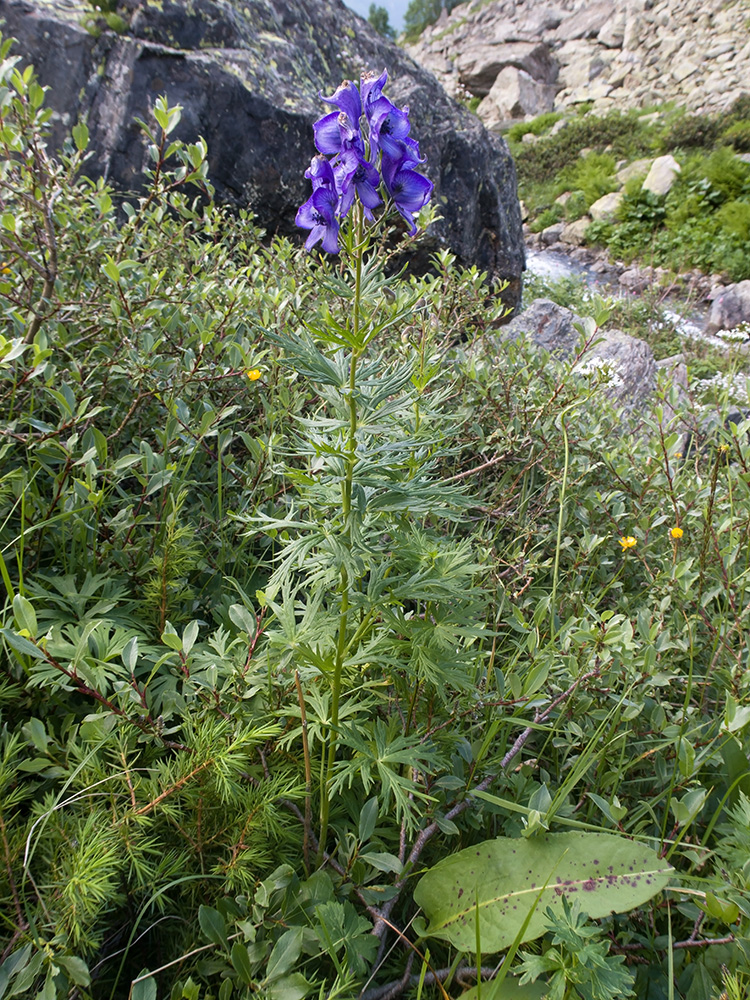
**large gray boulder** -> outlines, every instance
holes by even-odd
[[[731,331],[743,324],[750,324],[750,280],[745,280],[738,283],[730,284],[721,289],[713,299],[709,315],[703,331],[708,334],[714,334],[722,330]]]
[[[646,342],[617,330],[598,331],[584,351],[584,339],[577,327],[583,323],[582,319],[570,310],[546,299],[538,299],[513,319],[500,333],[501,340],[525,338],[562,360],[579,355],[574,371],[582,377],[594,377],[602,381],[604,394],[628,414],[637,415],[656,387],[656,363],[651,348]]]
[[[513,305],[519,297],[524,248],[514,166],[504,140],[487,132],[479,119],[448,97],[436,79],[337,0],[192,0],[189,5],[168,0],[157,3],[129,0],[129,25],[122,35],[106,29],[96,38],[81,23],[93,10],[81,0],[0,0],[3,35],[17,38],[16,53],[35,65],[40,81],[49,86],[48,103],[54,110],[51,144],[57,148],[78,117],[87,116],[94,156],[87,166],[91,176],[103,176],[119,190],[138,190],[148,165],[146,147],[134,118],[146,118],[160,94],[184,108],[176,136],[191,141],[202,134],[209,146],[209,174],[220,202],[251,209],[262,227],[287,236],[300,232],[293,225],[297,208],[309,195],[309,182],[302,176],[314,152],[311,122],[330,109],[319,100],[319,93],[331,94],[343,79],[358,79],[363,70],[390,70],[389,96],[398,106],[410,105],[412,131],[427,159],[424,170],[435,185],[434,201],[442,217],[421,246],[419,265],[435,250],[447,245],[464,265],[476,264],[493,276],[510,280],[507,298]]]

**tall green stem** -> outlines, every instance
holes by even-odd
[[[352,328],[352,348],[348,387],[345,398],[349,414],[349,424],[345,449],[345,472],[342,488],[343,533],[346,547],[350,549],[352,542],[351,523],[352,493],[353,475],[356,462],[356,437],[358,422],[356,395],[357,360],[362,348],[360,343],[361,299],[363,252],[362,212],[360,206],[355,207],[355,277]],[[326,844],[330,810],[330,788],[333,769],[335,765],[342,671],[347,645],[350,583],[346,566],[341,566],[339,590],[341,600],[336,651],[331,688],[331,716],[327,747],[324,751],[325,766],[322,770],[320,818],[320,835],[317,861],[318,865],[322,864]]]
[[[555,620],[557,609],[557,591],[559,571],[559,566],[565,503],[569,465],[569,443],[565,419],[568,413],[583,401],[579,399],[564,409],[560,415],[560,423],[563,434],[564,444],[564,459],[563,476],[560,491],[559,507],[551,599],[550,604],[550,639],[554,640],[556,632]]]

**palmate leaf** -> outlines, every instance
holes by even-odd
[[[482,952],[494,953],[510,946],[530,909],[534,909],[522,941],[529,941],[540,936],[546,928],[545,908],[559,909],[563,898],[579,899],[581,909],[595,919],[613,912],[626,912],[644,903],[665,886],[673,869],[650,849],[618,835],[577,832],[538,835],[527,839],[503,838],[487,841],[446,858],[422,877],[413,896],[430,920],[426,935],[442,938],[463,951],[475,951],[477,912]]]

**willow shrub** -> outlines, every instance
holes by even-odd
[[[150,188],[131,203],[85,177],[87,130],[79,124],[58,159],[44,152],[44,94],[4,47],[0,101],[2,265],[0,571],[3,580],[0,788],[0,887],[4,931],[0,989],[6,996],[267,997],[390,995],[458,977],[449,990],[496,966],[413,930],[415,877],[445,857],[495,836],[536,838],[574,828],[636,838],[674,867],[668,890],[645,906],[592,924],[578,906],[549,915],[550,932],[513,969],[571,998],[603,981],[648,997],[707,996],[746,979],[748,762],[748,426],[717,407],[712,425],[684,410],[675,426],[660,423],[658,410],[628,427],[618,420],[602,383],[494,331],[504,309],[477,271],[459,271],[444,252],[429,277],[385,277],[389,250],[360,259],[358,342],[351,321],[357,266],[353,245],[337,260],[314,259],[212,205],[204,144],[171,141],[180,110],[160,99],[146,128],[153,161]]]

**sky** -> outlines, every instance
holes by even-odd
[[[374,0],[377,5],[385,7],[388,12],[390,24],[398,31],[402,30],[403,22],[403,16],[410,0]],[[366,19],[367,17],[372,0],[344,0],[347,6]]]

